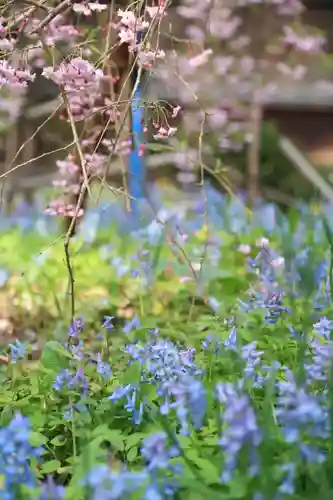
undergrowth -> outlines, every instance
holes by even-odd
[[[309,206],[285,216],[272,206],[262,206],[250,218],[239,202],[224,200],[219,212],[212,213],[209,225],[205,214],[166,215],[162,224],[155,220],[128,234],[121,233],[121,228],[100,227],[92,238],[82,229],[73,241],[71,256],[75,277],[75,318],[71,318],[68,276],[61,241],[55,242],[55,236],[13,227],[0,236],[2,283],[1,296],[8,296],[15,329],[9,346],[3,344],[1,360],[0,499],[105,499],[224,498],[229,499],[332,498],[332,357],[331,224],[326,206],[316,215]],[[37,334],[38,352],[24,336],[26,325],[34,325]]]

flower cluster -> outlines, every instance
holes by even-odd
[[[43,72],[43,76],[55,82],[63,91],[68,101],[69,111],[75,120],[82,120],[91,115],[95,108],[96,101],[100,94],[100,84],[103,77],[103,71],[94,67],[90,62],[81,58],[76,58],[68,62],[62,62],[58,68],[48,67],[44,68]]]
[[[74,372],[68,369],[63,369],[60,373],[56,375],[53,387],[56,391],[61,391],[65,388],[69,390],[81,390],[84,395],[88,392],[88,380],[84,373],[83,368],[78,368],[76,372]]]
[[[275,324],[282,314],[290,314],[290,309],[283,305],[283,298],[285,294],[281,289],[278,281],[284,268],[284,258],[278,255],[274,250],[269,247],[269,243],[267,239],[263,239],[259,242],[260,249],[257,255],[254,259],[248,258],[248,268],[256,277],[257,284],[248,291],[249,298],[248,302],[244,302],[239,298],[239,303],[241,310],[248,312],[254,309],[263,309],[265,312],[265,323],[270,324]]]
[[[146,471],[138,472],[130,472],[125,469],[118,472],[113,471],[106,465],[101,465],[96,467],[88,474],[83,483],[84,486],[90,487],[93,493],[92,498],[97,500],[101,498],[105,499],[120,500],[127,497],[131,493],[139,491],[148,483],[149,477],[148,473]]]
[[[84,211],[82,207],[77,207],[75,204],[69,203],[66,204],[63,199],[59,199],[50,202],[49,206],[45,210],[45,214],[55,216],[70,217],[74,217],[78,218],[83,216]]]
[[[230,383],[219,383],[216,388],[216,396],[218,401],[224,408],[222,415],[224,426],[219,443],[224,452],[225,460],[221,481],[227,483],[231,480],[233,471],[235,470],[240,453],[244,447],[248,446],[248,456],[249,460],[248,473],[252,476],[258,475],[259,467],[257,452],[256,450],[262,440],[262,435],[258,425],[256,416],[251,404],[248,396],[243,392],[240,383],[236,386]]]
[[[329,436],[331,431],[330,426],[330,422],[329,411],[326,404],[326,398],[323,396],[311,394],[305,387],[297,386],[294,376],[295,375],[286,369],[285,374],[285,380],[279,381],[277,385],[279,391],[279,395],[275,412],[276,417],[281,427],[286,442],[290,444],[296,444],[300,452],[303,459],[309,462],[313,462],[322,463],[325,459],[323,440]],[[315,440],[318,444],[308,444],[309,437]],[[323,446],[317,446],[321,442]]]
[[[24,32],[29,38],[40,46],[40,42],[42,42],[48,46],[51,47],[57,44],[62,43],[66,44],[70,48],[76,42],[80,34],[79,32],[72,24],[66,23],[66,17],[59,14],[52,18],[40,32],[40,30],[36,31],[38,28],[40,23],[40,19],[34,18],[30,19],[25,23]],[[41,36],[43,40],[39,40]]]
[[[37,484],[36,475],[31,466],[30,459],[36,458],[40,463],[43,451],[42,448],[32,446],[29,441],[29,437],[31,429],[31,425],[29,420],[18,413],[14,417],[7,427],[0,428],[0,472],[2,479],[0,487],[0,497],[9,500],[15,500],[22,486],[29,488],[35,488]]]
[[[0,88],[3,86],[7,86],[14,90],[16,89],[20,90],[26,88],[30,82],[33,82],[35,78],[35,74],[32,73],[30,69],[26,68],[17,68],[13,66],[6,60],[0,60]]]
[[[119,29],[119,35],[120,43],[125,43],[129,45],[129,50],[133,51],[138,48],[138,34],[149,27],[149,23],[136,16],[135,12],[128,10],[124,11],[119,9],[117,13],[120,19],[118,27]]]
[[[101,12],[107,9],[107,5],[103,4],[101,4],[98,2],[91,2],[87,1],[78,3],[76,2],[73,3],[72,8],[75,13],[81,14],[85,16],[90,16],[94,12]]]
[[[290,26],[286,26],[284,29],[284,43],[293,48],[299,51],[310,53],[316,53],[321,52],[326,41],[322,35],[310,35],[306,34],[298,33]]]
[[[138,425],[142,422],[144,407],[143,401],[138,401],[139,389],[130,384],[126,386],[121,386],[114,391],[108,399],[115,403],[124,399],[128,402],[123,406],[127,413],[129,413],[131,421],[136,425]]]
[[[18,340],[16,340],[15,343],[9,345],[11,353],[11,362],[12,364],[16,364],[19,360],[23,359],[26,355],[26,346],[23,344]]]
[[[105,170],[106,158],[104,155],[96,153],[92,154],[88,153],[84,153],[83,156],[84,165],[82,166],[71,153],[63,160],[57,160],[57,165],[59,174],[57,179],[53,180],[53,186],[61,189],[63,194],[63,198],[52,201],[46,210],[47,215],[51,215],[73,217],[81,217],[84,211],[81,206],[77,211],[77,207],[73,204],[66,201],[66,197],[73,195],[78,195],[80,192],[82,184],[85,178],[84,170],[89,178],[96,176],[102,176]]]

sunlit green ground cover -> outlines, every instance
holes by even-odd
[[[191,213],[168,219],[168,213],[158,213],[164,224],[155,221],[142,225],[140,231],[125,232],[122,224],[106,224],[95,232],[82,230],[71,245],[71,264],[74,274],[75,314],[72,318],[69,274],[62,244],[55,234],[10,226],[0,235],[1,291],[1,314],[9,318],[15,330],[2,341],[0,459],[0,498],[147,499],[224,499],[333,498],[332,471],[333,464],[331,363],[332,357],[332,268],[330,208],[303,207],[284,215],[272,206],[263,206],[250,215],[236,200],[222,200]],[[25,333],[33,328],[36,338],[32,343]]]

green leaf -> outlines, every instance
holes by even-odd
[[[142,384],[140,388],[140,393],[142,397],[146,399],[148,403],[150,403],[155,400],[156,400],[158,396],[157,393],[157,387],[151,384]]]
[[[105,433],[104,438],[106,440],[110,443],[112,448],[119,450],[123,450],[124,448],[124,438],[119,431],[111,430],[107,430],[109,431]]]
[[[134,461],[137,458],[138,454],[138,448],[135,446],[134,446],[127,452],[126,457],[127,461],[130,462]]]
[[[99,437],[101,435],[105,435],[105,433],[109,431],[109,427],[105,424],[102,424],[98,426],[93,430],[92,435],[94,437]]]
[[[57,436],[51,440],[50,443],[51,444],[54,446],[58,447],[63,446],[66,444],[66,440],[65,439],[58,436]]]
[[[68,358],[70,358],[70,355],[60,343],[56,341],[48,341],[44,348],[41,359],[42,365],[46,368],[51,370],[58,373],[61,368],[66,368],[68,364]]]
[[[140,379],[141,371],[141,365],[139,362],[135,362],[131,364],[129,368],[124,371],[123,379],[123,383],[124,385],[131,384],[135,384],[139,383]]]
[[[31,431],[29,436],[29,440],[31,445],[36,447],[41,446],[47,443],[48,442],[48,438],[42,434],[35,431]]]
[[[96,439],[92,441],[101,443],[104,441],[108,441],[114,449],[120,450],[124,448],[125,435],[124,437],[120,430],[109,429],[106,424],[102,424],[93,430],[92,436]]]
[[[220,474],[218,470],[209,460],[202,458],[196,460],[196,464],[201,470],[207,482],[207,484],[219,484],[220,482]]]
[[[12,409],[11,405],[6,405],[1,412],[0,422],[1,426],[3,426],[8,425],[13,416],[13,407]]]
[[[30,420],[33,426],[35,427],[39,427],[39,428],[43,427],[44,423],[45,423],[46,417],[43,413],[39,411],[35,411],[33,415],[30,416]]]
[[[235,499],[242,499],[247,498],[247,496],[249,485],[248,483],[250,479],[236,471],[234,471],[233,477],[229,484],[230,491],[229,489],[230,498]]]
[[[61,465],[60,461],[56,460],[50,460],[42,465],[41,467],[41,471],[46,474],[49,474],[55,472],[59,469]]]
[[[147,434],[137,432],[139,433],[134,433],[127,437],[126,440],[126,448],[129,449],[134,446],[139,444],[143,439],[147,437]]]
[[[200,457],[197,451],[193,449],[186,452],[186,456],[201,470],[208,484],[220,484],[220,473],[218,469],[214,466],[212,462],[205,458]]]

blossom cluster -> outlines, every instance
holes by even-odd
[[[35,488],[37,485],[36,475],[33,471],[29,461],[34,458],[40,461],[42,457],[42,448],[32,446],[29,441],[29,434],[31,430],[31,424],[29,419],[17,413],[8,426],[0,429],[0,444],[1,448],[0,457],[0,473],[3,480],[0,486],[0,497],[10,500],[17,498],[16,494],[22,486],[29,488]]]
[[[65,107],[68,101],[69,111],[75,121],[84,119],[91,115],[95,108],[96,101],[100,94],[100,83],[103,76],[103,71],[94,67],[89,61],[77,57],[69,62],[62,62],[57,69],[50,67],[44,68],[42,75],[47,78],[52,80],[62,89],[65,94]]]

